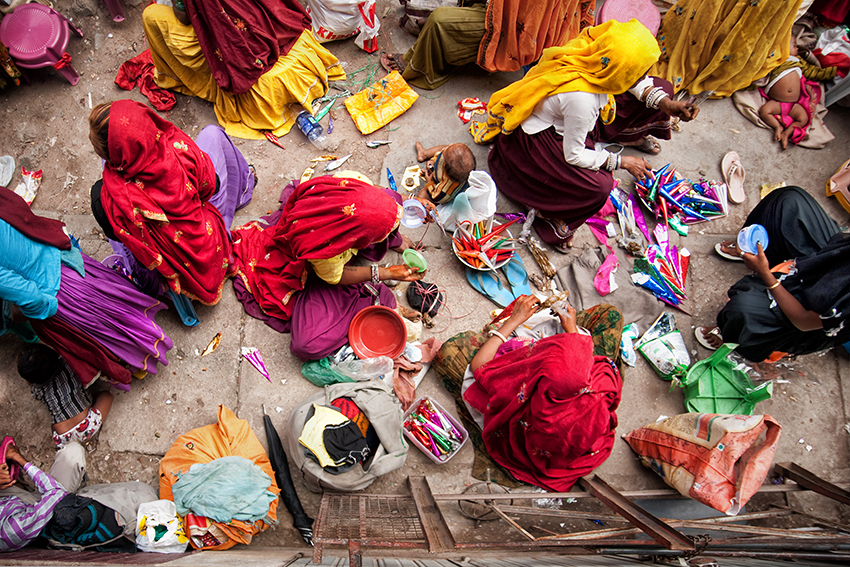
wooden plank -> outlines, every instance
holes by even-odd
[[[661,545],[671,550],[682,551],[692,551],[696,549],[694,542],[690,539],[626,498],[611,487],[595,474],[592,479],[584,478],[579,480],[581,487],[639,528]]]
[[[414,502],[427,537],[430,553],[440,553],[455,550],[455,542],[450,530],[435,500],[429,484],[424,476],[408,476],[408,482]]]

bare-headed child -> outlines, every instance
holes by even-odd
[[[814,104],[812,88],[802,79],[821,81],[834,78],[838,69],[834,67],[821,68],[801,60],[798,56],[796,39],[792,35],[789,58],[768,75],[769,81],[763,90],[769,100],[759,109],[759,116],[774,132],[774,140],[779,142],[787,150],[789,139],[795,143],[801,141],[811,120],[811,108],[806,107]]]
[[[58,449],[73,441],[85,444],[99,431],[112,405],[113,397],[109,391],[98,392],[93,399],[89,392],[83,387],[78,377],[58,353],[45,344],[27,344],[19,355],[17,363],[19,374],[30,383],[33,396],[46,404],[52,416],[53,424],[53,439]]]
[[[425,169],[425,185],[420,191],[416,198],[436,204],[448,203],[458,194],[468,187],[469,174],[476,168],[476,161],[474,155],[467,145],[460,143],[425,148],[418,140],[415,145],[417,152],[417,159],[421,162],[428,160]]]

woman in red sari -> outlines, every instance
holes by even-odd
[[[245,160],[217,125],[205,128],[199,136],[199,143],[209,140],[205,147],[209,155],[187,134],[142,104],[127,99],[95,107],[90,117],[91,139],[95,152],[104,160],[103,181],[92,188],[93,211],[108,237],[121,242],[140,266],[129,266],[137,277],[143,277],[146,270],[157,270],[171,292],[214,306],[220,300],[224,281],[235,273],[229,229],[234,211],[249,202],[255,181]],[[142,287],[151,295],[162,293],[160,280],[152,274],[154,282]]]
[[[509,339],[510,335],[536,312],[539,302],[534,296],[523,296],[514,303],[513,313],[498,331],[494,331],[471,361],[463,386],[463,398],[474,419],[481,425],[484,444],[491,457],[519,480],[553,491],[569,491],[576,481],[603,463],[611,453],[617,424],[616,410],[620,400],[622,381],[613,359],[617,357],[622,326],[621,314],[613,307],[600,305],[580,314],[578,321],[588,326],[589,330],[578,326],[575,309],[568,308],[568,315],[559,316],[563,331],[532,342]]]
[[[405,245],[397,230],[403,213],[399,194],[347,175],[358,175],[351,172],[343,172],[340,177],[323,176],[303,183],[293,182],[282,191],[280,211],[233,230],[234,246],[239,278],[233,280],[237,295],[249,314],[264,321],[279,332],[292,332],[291,351],[304,360],[320,359],[339,349],[346,342],[349,324],[355,314],[373,303],[377,292],[381,305],[396,308],[395,297],[382,280],[412,281],[421,279],[423,274],[404,265],[386,267],[349,265],[349,261],[356,257],[371,262],[379,261],[390,248],[398,249]]]

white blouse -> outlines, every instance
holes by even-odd
[[[563,136],[563,148],[567,164],[596,171],[605,164],[610,155],[609,151],[592,149],[585,146],[586,137],[594,128],[601,109],[607,104],[607,95],[583,92],[568,92],[549,96],[538,103],[530,116],[521,125],[524,132],[529,135],[537,133],[554,126],[557,133]],[[647,76],[627,91],[639,100],[645,89],[653,86],[652,78]]]

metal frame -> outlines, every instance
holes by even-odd
[[[578,481],[585,492],[551,493],[462,494],[435,494],[424,476],[407,477],[411,495],[356,495],[325,493],[315,527],[313,562],[321,562],[323,544],[348,545],[350,566],[362,566],[362,547],[379,547],[427,549],[433,554],[472,549],[505,549],[528,550],[547,548],[581,548],[590,554],[653,555],[691,558],[705,552],[717,557],[742,557],[831,561],[850,564],[850,531],[846,526],[787,508],[781,508],[729,517],[714,517],[691,520],[656,518],[629,498],[670,497],[679,493],[669,490],[619,492],[595,475]],[[524,541],[504,542],[456,542],[438,506],[439,502],[477,501],[488,507],[522,536]],[[850,492],[817,476],[793,463],[775,465],[777,472],[799,484],[782,486],[764,485],[760,493],[783,493],[811,490],[842,503],[850,503]],[[396,501],[400,509],[416,511],[414,538],[394,539],[385,535],[370,515],[367,502]],[[532,525],[524,527],[516,516],[529,515],[626,523],[630,526],[560,534]],[[594,498],[609,507],[615,514],[602,514],[511,505],[510,500],[536,500],[541,498]],[[354,522],[353,517],[337,518],[333,515],[334,502],[342,498],[357,502],[359,528],[354,538],[331,534],[334,522]],[[741,524],[748,521],[797,515],[808,519],[819,531],[771,528]],[[677,528],[696,529],[711,532],[728,532],[739,535],[712,540],[710,535],[687,536]],[[550,535],[536,537],[528,529],[546,532]],[[639,534],[647,534],[651,539],[628,539]]]

